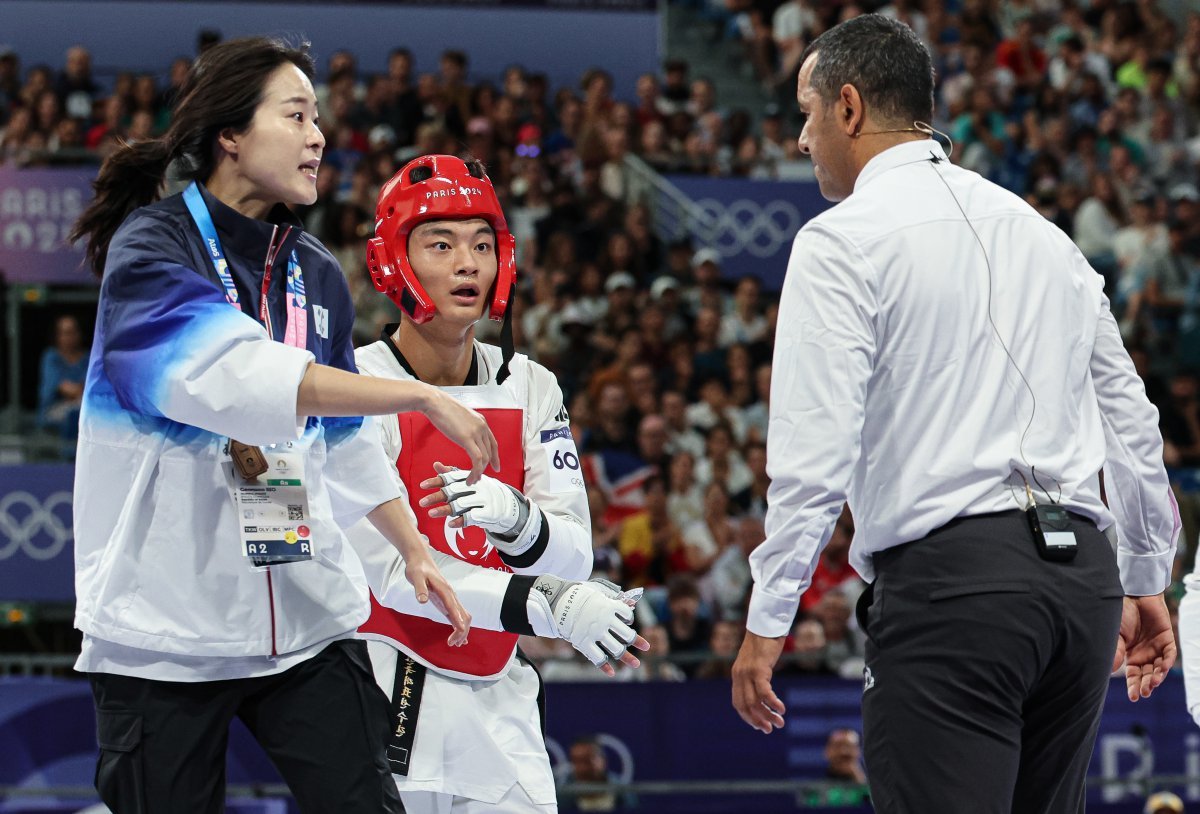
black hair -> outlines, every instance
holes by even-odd
[[[161,138],[123,144],[105,160],[93,185],[96,196],[77,221],[69,239],[74,241],[87,238],[87,261],[97,275],[102,276],[109,244],[118,227],[131,212],[158,199],[169,165],[175,160],[181,178],[205,181],[216,168],[218,134],[227,129],[242,133],[249,128],[270,75],[281,65],[291,63],[312,80],[315,68],[306,42],[293,46],[277,39],[258,37],[231,40],[211,47],[195,62],[181,90],[169,129]]]
[[[867,107],[878,111],[876,117],[880,124],[910,125],[916,121],[930,121],[933,113],[934,72],[929,51],[913,31],[904,23],[876,14],[866,14],[841,23],[820,36],[809,45],[802,56],[801,66],[814,54],[819,54],[810,78],[810,84],[824,102],[830,103],[837,99],[843,86],[849,84],[857,89]]]

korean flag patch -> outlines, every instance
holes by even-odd
[[[319,305],[313,303],[314,327],[316,335],[322,338],[329,339],[329,317],[328,310]]]

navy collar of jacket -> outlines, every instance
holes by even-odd
[[[222,202],[210,193],[202,182],[196,182],[215,225],[222,248],[232,264],[232,257],[264,259],[270,247],[274,228],[279,225],[281,235],[285,226],[292,227],[277,256],[277,262],[286,260],[303,231],[303,225],[298,217],[282,204],[277,204],[269,211],[265,220],[247,217]],[[262,273],[261,259],[258,265],[252,267],[258,274]]]

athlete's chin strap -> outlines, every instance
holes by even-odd
[[[514,345],[512,323],[513,302],[510,300],[505,310],[501,331],[500,344],[502,355],[502,363],[496,377],[496,384],[503,384],[510,374],[509,364],[514,355]]]

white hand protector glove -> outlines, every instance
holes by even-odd
[[[465,482],[470,473],[465,470],[455,469],[440,474],[442,489],[452,517],[461,517],[465,526],[477,526],[484,529],[493,545],[507,555],[519,555],[529,549],[539,537],[543,520],[541,511],[532,505],[525,496],[510,486],[485,474],[472,486]]]
[[[538,577],[529,592],[528,612],[530,624],[537,635],[566,639],[598,668],[611,659],[617,660],[638,637],[632,627],[634,612],[630,605],[618,598],[621,594],[619,587],[604,579],[594,579],[588,582],[566,581],[549,575]]]

